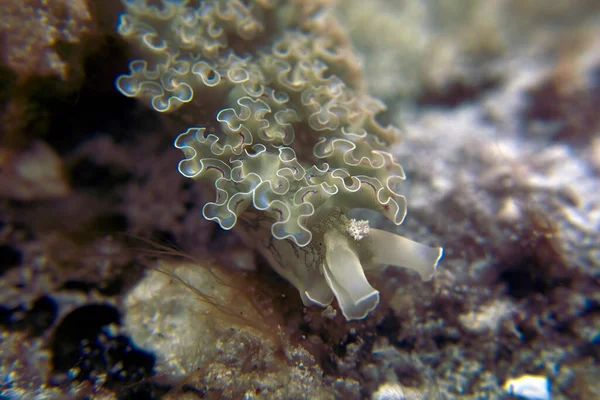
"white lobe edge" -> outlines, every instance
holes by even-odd
[[[371,241],[371,248],[374,254],[373,263],[378,264],[384,264],[405,267],[417,272],[424,281],[430,280],[435,273],[438,265],[443,256],[443,249],[439,247],[432,247],[413,241],[402,236],[385,231],[371,228],[369,234]]]
[[[334,296],[334,294],[331,289],[325,281],[326,280],[318,279],[313,281],[310,288],[301,293],[301,298],[305,306],[310,306],[315,304],[322,307],[326,307],[332,303]]]
[[[379,292],[372,287],[367,280],[360,262],[357,256],[348,246],[345,238],[336,231],[331,231],[325,234],[326,256],[326,260],[323,266],[323,270],[326,281],[337,299],[342,313],[347,320],[359,320],[365,318],[369,312],[376,308],[379,302]]]

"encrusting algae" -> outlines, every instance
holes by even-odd
[[[235,227],[248,244],[262,253],[276,271],[297,288],[305,305],[327,306],[336,298],[346,320],[362,319],[379,304],[379,292],[369,284],[363,271],[376,265],[397,265],[415,270],[424,279],[431,279],[442,256],[442,249],[429,247],[394,234],[369,227],[368,222],[348,219],[351,209],[364,208],[380,212],[398,226],[406,216],[406,201],[402,193],[403,169],[385,149],[399,136],[396,128],[380,126],[375,117],[385,106],[364,92],[360,78],[360,64],[350,48],[347,37],[332,15],[328,1],[277,0],[231,1],[210,0],[199,2],[163,0],[159,7],[144,0],[127,0],[118,28],[119,33],[134,45],[142,57],[130,62],[130,73],[117,78],[116,86],[124,95],[137,98],[160,112],[177,112],[194,125],[178,136],[174,145],[185,153],[178,170],[186,177],[213,182],[216,199],[204,205],[203,215],[227,230]]]

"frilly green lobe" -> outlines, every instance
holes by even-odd
[[[277,248],[277,253],[266,254],[274,268],[298,288],[305,303],[329,304],[335,294],[347,319],[363,318],[379,301],[379,293],[369,286],[362,272],[361,262],[373,261],[373,255],[358,248],[345,230],[348,223],[347,212],[354,208],[367,208],[382,213],[396,225],[402,224],[406,214],[406,202],[401,189],[405,176],[403,169],[385,149],[399,136],[396,128],[380,126],[375,116],[386,107],[356,88],[358,84],[350,78],[357,67],[350,48],[334,34],[326,34],[325,1],[295,0],[204,0],[194,7],[189,1],[163,0],[160,7],[143,0],[126,0],[126,11],[120,18],[119,33],[138,47],[141,58],[130,63],[130,72],[117,79],[116,86],[124,95],[137,98],[161,113],[180,110],[192,119],[199,110],[216,110],[215,119],[198,121],[211,128],[191,127],[177,137],[174,144],[185,154],[178,168],[184,176],[213,183],[215,199],[203,205],[203,215],[227,230],[241,225],[247,234],[254,229],[257,238],[265,231],[271,232],[261,242],[261,250]],[[405,245],[409,254],[403,259],[411,261],[425,253],[425,264],[432,264],[432,255],[418,247]],[[343,272],[341,264],[347,264],[358,281],[355,285]]]

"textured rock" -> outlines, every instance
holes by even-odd
[[[0,163],[6,165],[0,171],[0,196],[24,201],[43,200],[64,197],[71,191],[65,175],[65,168],[61,159],[49,146],[37,140],[26,149],[15,151],[0,148]]]
[[[253,284],[243,272],[223,271],[201,263],[185,264],[162,263],[154,270],[149,270],[143,280],[130,292],[125,300],[125,316],[124,327],[136,344],[157,356],[156,373],[174,384],[184,377],[186,386],[217,393],[227,398],[250,397],[281,399],[306,397],[317,398],[334,398],[332,389],[323,383],[322,372],[311,355],[303,347],[291,345],[276,323],[281,323],[269,302],[260,305],[253,302]],[[175,390],[169,394],[177,398],[179,392]]]
[[[83,36],[90,33],[94,28],[94,22],[87,0],[60,0],[56,1],[36,0],[19,1],[15,0],[8,0],[3,2],[3,17],[0,23],[0,34],[3,38],[2,57],[2,62],[20,76],[25,77],[34,75],[45,76],[56,76],[65,80],[81,73],[83,48]],[[65,52],[68,47],[69,51]]]

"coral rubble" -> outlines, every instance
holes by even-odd
[[[173,19],[152,19],[136,31],[149,15],[131,17],[142,2],[129,0],[125,27],[134,35],[127,41],[115,31],[116,14],[102,46],[87,54],[76,40],[70,46],[54,48],[73,72],[84,57],[84,80],[80,90],[65,97],[61,88],[76,86],[58,76],[23,78],[6,65],[0,67],[0,104],[10,136],[2,142],[0,218],[0,398],[149,398],[193,399],[198,398],[497,399],[535,392],[555,400],[600,398],[600,178],[600,138],[598,127],[600,53],[598,0],[494,0],[483,2],[468,0],[342,0],[282,1],[148,0],[159,10],[205,10],[200,15],[184,12],[179,29],[188,40],[184,59],[206,44],[209,52],[191,62],[206,82],[182,68],[167,73],[152,62],[164,49],[151,30]],[[378,210],[332,210],[323,220],[324,232],[314,230],[309,218],[301,222],[311,231],[310,243],[301,248],[291,238],[271,241],[298,250],[329,241],[323,257],[368,268],[366,248],[382,263],[403,256],[400,235],[425,243],[444,243],[444,261],[431,280],[422,283],[410,269],[365,270],[369,285],[352,286],[366,300],[380,299],[366,318],[348,321],[336,302],[324,308],[304,306],[296,288],[270,267],[269,262],[241,242],[270,237],[278,215],[259,226],[260,235],[249,235],[242,230],[257,200],[286,200],[286,180],[291,192],[306,182],[308,170],[314,180],[330,178],[323,167],[353,160],[330,152],[352,149],[344,141],[312,153],[321,138],[334,137],[347,122],[382,134],[380,142],[359,143],[353,152],[376,150],[392,154],[408,178],[395,186],[407,200],[411,216],[398,226]],[[202,157],[228,164],[232,180],[194,182],[176,170],[182,154],[172,143],[176,133],[193,129],[177,143],[188,143]],[[26,43],[40,25],[69,28],[73,13],[65,11],[36,21],[28,8],[10,8],[14,36],[1,43]],[[113,84],[133,56],[146,61],[145,68],[169,79],[150,74],[137,100],[122,95]],[[111,14],[119,0],[102,2],[26,0],[23,5],[39,5],[37,15],[79,4]],[[353,202],[356,195],[341,190],[357,181],[336,175],[326,188],[339,189],[328,198]],[[340,275],[325,269],[336,290],[357,282],[355,274]],[[272,176],[270,197],[254,196],[264,174]],[[342,83],[334,91],[310,92],[312,81]],[[229,209],[214,198],[218,188],[222,199],[241,198],[240,209]],[[225,227],[235,211],[234,233],[203,217],[202,210],[208,216],[219,216]],[[197,32],[188,24],[209,17],[219,22]],[[382,127],[381,121],[402,126],[404,142],[395,144],[396,130]],[[265,96],[248,95],[251,80],[260,80]],[[366,93],[367,89],[391,106],[385,112]],[[320,52],[321,63],[336,70],[314,70],[314,55]],[[167,45],[182,37],[159,29]],[[171,104],[167,112],[157,112],[150,106],[157,95],[156,105]],[[419,272],[425,279],[433,272],[430,264]],[[229,163],[231,159],[250,163],[247,168]],[[188,88],[194,93],[190,101],[181,102]],[[134,76],[145,79],[142,68],[133,70]],[[150,47],[139,46],[142,35]],[[314,95],[304,104],[304,92]]]

